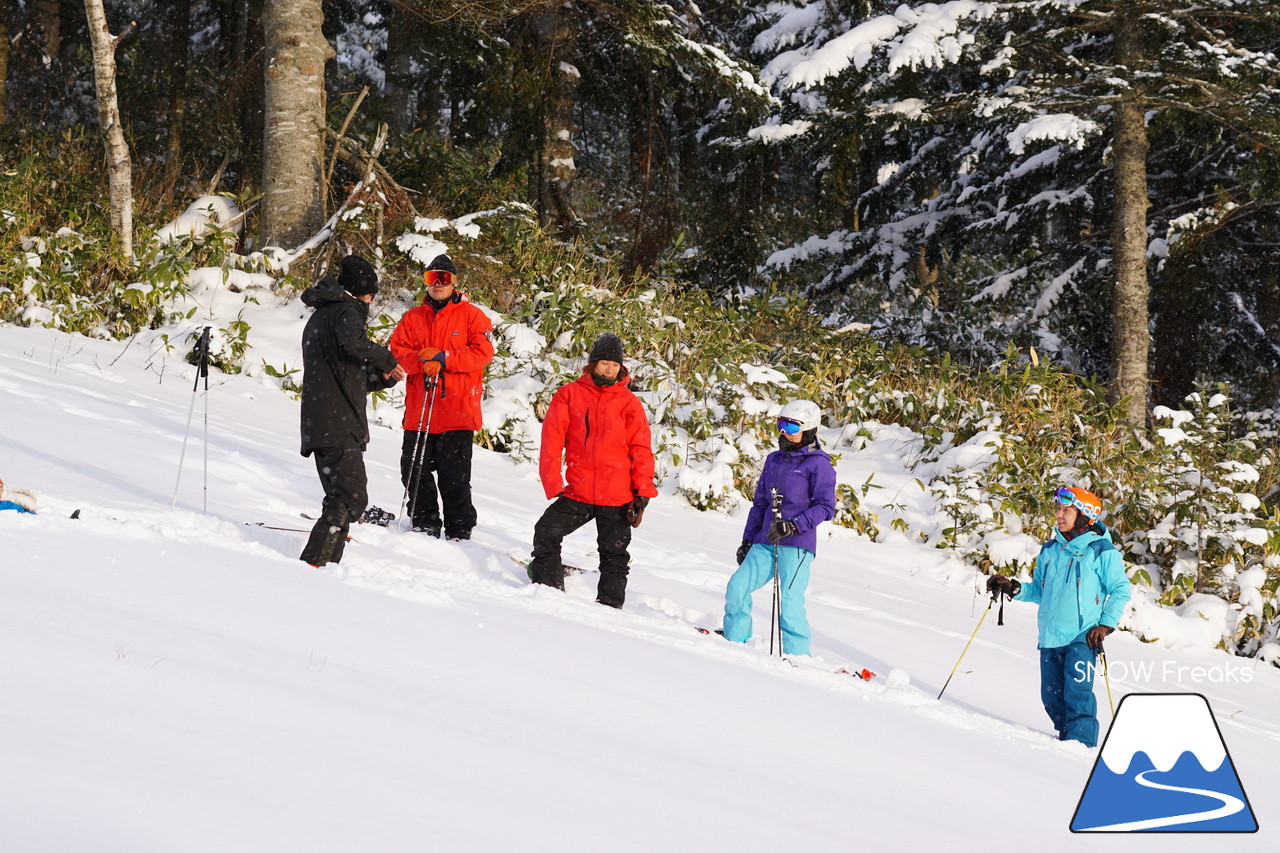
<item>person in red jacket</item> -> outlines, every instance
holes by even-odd
[[[623,364],[623,344],[617,336],[607,332],[594,343],[583,376],[556,391],[542,426],[540,473],[546,497],[554,500],[536,524],[529,573],[533,582],[564,589],[564,568],[560,557],[564,537],[595,519],[600,567],[597,602],[616,608],[623,607],[630,558],[628,551],[633,526],[638,526],[648,500],[656,495],[649,423],[641,402],[628,387],[630,376]]]
[[[390,348],[407,375],[401,473],[408,497],[412,528],[439,538],[442,530],[449,539],[469,540],[477,519],[471,492],[471,472],[474,432],[482,427],[481,401],[485,368],[494,356],[490,318],[455,288],[457,269],[450,258],[443,254],[436,257],[424,273],[427,291],[423,304],[404,313],[390,339]]]

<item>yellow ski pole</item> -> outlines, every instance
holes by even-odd
[[[987,614],[996,600],[996,594],[992,594],[991,599],[983,613],[951,672],[939,693],[937,698],[940,700],[955,673],[958,669],[959,665],[981,626]]]
[[[1104,674],[1104,679],[1106,683],[1108,698],[1113,720],[1115,715],[1115,709],[1109,676],[1109,669],[1105,652],[1100,645],[1099,650],[1099,656],[1101,661]]]

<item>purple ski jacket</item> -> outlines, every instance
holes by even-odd
[[[835,472],[829,455],[817,445],[809,445],[789,451],[777,450],[768,456],[759,480],[742,538],[755,544],[770,544],[767,537],[768,529],[773,520],[770,504],[772,490],[776,489],[782,497],[781,518],[795,522],[799,534],[781,540],[778,544],[803,549],[816,554],[816,528],[821,522],[833,519],[835,510]]]

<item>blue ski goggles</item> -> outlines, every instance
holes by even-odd
[[[1055,498],[1060,505],[1073,507],[1084,517],[1091,521],[1097,521],[1101,514],[1101,508],[1084,502],[1068,487],[1060,487],[1055,493]]]
[[[798,435],[802,430],[800,422],[785,418],[779,418],[777,424],[779,431],[787,435]]]

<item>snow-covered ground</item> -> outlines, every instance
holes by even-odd
[[[526,556],[534,522],[545,506],[534,468],[478,449],[473,478],[481,522],[472,543],[448,543],[390,529],[357,527],[343,564],[315,571],[296,559],[306,535],[251,525],[308,528],[321,496],[312,461],[298,456],[298,405],[267,380],[213,373],[209,394],[192,394],[193,367],[146,344],[96,341],[46,329],[0,328],[0,479],[40,494],[40,515],[0,514],[0,848],[6,851],[578,851],[841,851],[1038,849],[1275,850],[1280,789],[1280,673],[1267,665],[1201,649],[1142,644],[1125,632],[1108,640],[1113,693],[1195,691],[1208,697],[1262,830],[1250,836],[1074,837],[1067,828],[1097,753],[1053,739],[1039,702],[1034,606],[1008,604],[1003,628],[990,613],[941,703],[935,697],[983,611],[976,574],[944,552],[908,542],[877,544],[833,527],[823,536],[808,598],[816,658],[793,665],[767,657],[768,589],[756,594],[758,640],[742,648],[692,629],[716,625],[743,518],[697,512],[669,497],[655,500],[635,536],[629,601],[621,613],[593,604],[595,574],[570,575],[566,593],[531,587],[513,556]],[[372,502],[397,513],[399,431],[376,426],[368,457]],[[567,540],[566,562],[592,567],[594,535],[587,529]],[[195,404],[177,508],[171,508],[184,432]],[[878,483],[904,475],[869,453],[847,464],[882,465]],[[833,673],[841,665],[880,673],[871,683]]]

